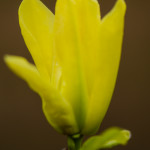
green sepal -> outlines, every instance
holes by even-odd
[[[88,139],[83,145],[80,150],[96,150],[108,148],[111,148],[118,145],[126,145],[128,141],[131,137],[131,135],[130,131],[115,127],[111,127],[113,128],[110,128],[105,131],[100,135],[96,136],[94,136]]]

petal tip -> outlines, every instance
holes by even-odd
[[[25,63],[26,61],[27,60],[23,57],[12,55],[5,55],[4,57],[4,61],[9,68],[13,67],[15,64],[21,64],[23,60]]]
[[[3,57],[5,63],[8,64],[13,60],[14,56],[8,55],[4,55],[4,59]]]
[[[118,0],[116,6],[120,7],[120,8],[124,13],[126,10],[126,4],[125,0]]]

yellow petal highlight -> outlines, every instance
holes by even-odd
[[[95,40],[97,36],[97,31],[100,25],[100,13],[99,6],[97,0],[57,0],[56,9],[55,22],[54,24],[55,48],[59,62],[62,67],[62,82],[61,93],[72,106],[74,110],[76,117],[81,129],[83,124],[86,113],[86,101],[88,98],[89,89],[92,85],[92,80],[91,75],[93,74],[88,74],[88,68],[92,69],[91,60],[92,55],[95,45],[96,47]]]
[[[102,19],[100,29],[99,36],[100,34],[99,40],[99,44],[100,46],[98,54],[97,52],[97,57],[95,57],[95,63],[97,70],[94,83],[94,87],[92,93],[91,98],[88,103],[88,115],[87,115],[85,127],[83,131],[84,134],[91,132],[91,133],[97,131],[102,120],[106,112],[110,102],[114,88],[116,80],[119,65],[121,52],[122,43],[124,27],[124,17],[126,9],[126,5],[124,1],[125,0],[118,0],[113,9]]]
[[[21,29],[22,34],[24,38],[26,44],[30,52],[39,71],[43,76],[49,79],[50,79],[52,68],[53,56],[52,58],[53,52],[53,33],[54,17],[53,13],[39,0],[23,0],[23,1],[20,6],[19,11],[19,21]]]
[[[50,86],[50,83],[43,79],[34,65],[30,64],[25,58],[16,56],[10,56],[8,55],[4,58],[6,63],[11,70],[20,77],[27,82],[30,87],[41,96],[43,104],[43,110],[47,119],[49,122],[58,132],[63,133],[73,134],[78,132],[78,129],[71,106],[69,105],[55,89]]]

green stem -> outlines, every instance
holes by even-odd
[[[74,138],[76,137],[68,137],[68,150],[80,150],[81,145],[83,137],[84,136],[80,136],[78,137]]]

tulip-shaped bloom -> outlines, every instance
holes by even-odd
[[[16,56],[6,56],[5,60],[8,66],[20,77],[25,80],[32,89],[39,94],[42,99],[43,109],[45,115],[50,124],[59,132],[67,135],[84,134],[84,135],[93,133],[97,131],[106,112],[110,102],[114,88],[118,70],[121,52],[124,24],[124,18],[126,7],[124,0],[117,0],[117,1],[113,9],[101,20],[99,5],[97,0],[57,0],[56,6],[55,15],[47,8],[42,3],[40,0],[23,0],[19,9],[19,21],[23,37],[35,63],[35,65],[28,62],[24,58]]]

